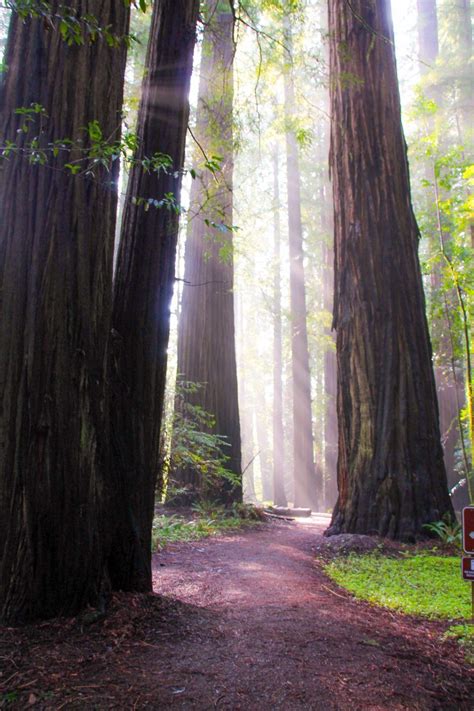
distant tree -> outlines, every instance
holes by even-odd
[[[228,0],[207,0],[204,9],[204,31],[197,117],[195,132],[201,164],[204,152],[210,170],[206,170],[192,183],[190,217],[185,252],[185,269],[181,311],[178,334],[178,379],[202,384],[201,388],[189,396],[189,403],[200,407],[214,417],[214,433],[224,437],[223,453],[228,457],[227,468],[233,475],[233,479],[223,479],[210,487],[191,466],[180,468],[171,475],[175,484],[187,488],[189,497],[205,497],[227,503],[240,500],[242,496],[241,479],[241,449],[236,367],[233,280],[232,200],[233,154],[233,15]],[[216,155],[218,166],[212,166]]]
[[[268,426],[266,417],[267,405],[265,391],[265,382],[262,380],[255,382],[256,410],[256,426],[262,488],[262,497],[265,502],[273,499],[273,470],[270,455],[268,435]]]
[[[88,603],[98,603],[104,575],[105,542],[110,516],[103,496],[108,458],[108,428],[106,384],[106,346],[110,329],[112,266],[117,196],[118,160],[111,163],[100,155],[103,140],[120,138],[122,96],[129,12],[124,2],[73,0],[67,4],[71,13],[87,12],[94,15],[98,25],[114,33],[118,45],[110,47],[104,36],[67,43],[60,32],[42,19],[22,18],[13,12],[0,90],[2,144],[17,146],[3,156],[0,172],[0,383],[0,618],[9,623],[76,612]],[[107,170],[94,156],[106,160]],[[58,10],[59,2],[52,1],[52,10]]]
[[[334,197],[335,243],[335,285],[334,323],[337,333],[339,442],[338,475],[339,497],[328,533],[352,532],[384,535],[400,539],[412,539],[424,534],[423,524],[453,513],[448,494],[438,422],[438,412],[417,247],[419,234],[411,206],[407,159],[401,124],[390,1],[329,0],[329,24],[331,85],[331,167]]]
[[[454,127],[457,143],[464,143],[466,148],[472,140],[473,134],[472,114],[474,110],[474,93],[472,89],[472,56],[473,50],[472,27],[472,4],[470,0],[437,0],[439,55],[440,59],[435,76],[441,90],[444,107],[449,107],[449,118]]]
[[[314,460],[311,397],[311,382],[309,361],[304,261],[303,230],[301,214],[301,181],[296,133],[294,125],[295,113],[295,91],[291,66],[292,56],[292,39],[290,21],[288,16],[285,20],[285,29],[284,38],[290,64],[286,67],[284,75],[286,134],[288,209],[290,270],[291,349],[292,359],[293,419],[294,506],[309,506],[317,510],[321,491],[321,471],[316,468]]]
[[[256,503],[257,499],[255,483],[255,471],[254,464],[256,456],[254,450],[254,409],[253,394],[250,380],[252,368],[248,366],[247,360],[241,356],[239,366],[238,378],[239,388],[239,408],[240,420],[242,461],[246,463],[243,472],[243,495],[246,501]],[[247,335],[243,321],[244,308],[242,294],[240,294],[238,310],[239,318],[239,339],[240,353],[243,354],[247,341]]]
[[[437,11],[436,0],[417,0],[417,18],[418,40],[420,65],[422,73],[426,73],[436,61],[439,51]]]
[[[274,221],[274,253],[273,307],[274,313],[273,338],[273,499],[276,506],[287,506],[287,499],[284,484],[284,435],[283,412],[283,387],[282,378],[283,374],[282,315],[281,278],[281,235],[280,202],[279,159],[278,149],[275,147],[273,164],[274,182],[273,205]]]
[[[440,238],[437,220],[432,206],[436,203],[436,192],[433,188],[434,173],[433,162],[433,147],[429,146],[429,157],[425,155],[423,163],[423,210],[431,216],[430,228],[427,232],[431,271],[430,288],[428,296],[431,333],[435,352],[435,376],[440,416],[440,426],[448,483],[451,489],[459,481],[459,475],[456,469],[456,450],[460,435],[458,419],[460,407],[463,403],[462,379],[454,367],[453,337],[449,314],[447,319],[446,308],[439,308],[440,302],[456,302],[456,295],[443,293],[443,267],[440,251]],[[417,24],[421,79],[420,87],[423,91],[422,99],[427,107],[423,118],[424,140],[421,144],[426,148],[428,138],[442,133],[444,143],[449,140],[448,131],[440,130],[443,102],[439,72],[436,65],[439,55],[439,38],[436,0],[417,0]],[[449,241],[449,235],[447,231],[442,239]]]
[[[111,378],[112,386],[111,409],[113,456],[112,470],[116,479],[116,493],[114,507],[115,527],[109,568],[113,586],[123,590],[151,590],[151,533],[157,480],[160,474],[160,433],[163,407],[170,321],[170,305],[174,284],[176,247],[180,208],[180,194],[189,108],[188,99],[199,6],[198,0],[161,0],[154,3],[152,23],[137,128],[139,147],[129,180],[116,269],[113,310],[113,337],[111,351]],[[143,159],[152,160],[151,166]]]
[[[472,5],[471,0],[459,0],[455,5],[455,13],[456,29],[455,33],[458,61],[456,65],[458,72],[460,113],[462,126],[462,138],[466,143],[471,140],[471,151],[472,149],[472,140],[474,135],[472,118],[474,110],[474,95],[472,77],[473,47],[472,16]],[[473,245],[474,243],[474,225],[472,229]]]
[[[473,389],[472,378],[469,318],[472,292],[472,257],[469,229],[474,223],[469,221],[469,153],[471,149],[469,132],[470,120],[464,121],[465,109],[469,102],[472,82],[469,73],[471,25],[469,7],[464,3],[453,3],[442,0],[418,2],[417,24],[422,78],[416,90],[410,113],[410,135],[413,195],[421,232],[426,239],[421,253],[428,251],[424,269],[429,272],[428,309],[434,352],[435,374],[440,412],[440,423],[445,462],[450,488],[456,492],[453,501],[458,508],[467,502],[473,491],[469,446],[473,429],[473,420],[469,413]]]
[[[337,498],[337,460],[338,438],[337,409],[336,405],[337,399],[337,365],[333,330],[328,326],[326,330],[327,343],[324,355],[324,379],[326,403],[325,422],[325,447],[324,451],[325,467],[325,509],[332,509]],[[332,243],[324,245],[324,275],[323,280],[325,309],[329,315],[332,311],[334,287],[334,249]],[[321,204],[325,206],[330,204],[329,190],[324,186],[321,196]],[[332,220],[326,212],[326,208],[323,208],[323,225],[329,231],[332,227]]]

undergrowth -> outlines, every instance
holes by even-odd
[[[155,516],[152,535],[152,547],[154,551],[159,550],[171,543],[194,541],[225,532],[258,525],[262,519],[262,515],[259,509],[242,504],[237,504],[230,510],[218,506],[211,507],[200,504],[195,507],[193,518],[189,519],[179,514]]]
[[[401,558],[390,558],[375,554],[369,554],[336,559],[325,566],[325,570],[330,578],[359,598],[387,608],[394,609],[404,613],[456,620],[466,619],[471,617],[470,587],[461,579],[460,562],[458,557],[445,557],[428,554],[405,555]]]

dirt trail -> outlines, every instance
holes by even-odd
[[[177,599],[191,611],[185,636],[176,644],[169,645],[166,656],[161,655],[156,671],[158,679],[166,680],[167,689],[161,685],[159,708],[210,709],[322,709],[362,710],[389,709],[474,709],[474,685],[468,671],[460,666],[452,645],[438,645],[436,624],[417,621],[357,603],[330,583],[314,563],[313,548],[318,544],[324,525],[316,520],[309,523],[276,524],[264,530],[174,547],[156,558],[155,589],[161,595]]]
[[[60,619],[19,629],[0,628],[0,708],[44,711],[173,709],[265,711],[321,710],[368,711],[391,709],[456,711],[474,709],[474,681],[454,642],[439,643],[442,625],[395,615],[355,601],[329,581],[314,563],[314,549],[320,544],[324,523],[313,521],[289,523],[277,522],[234,535],[174,546],[154,557],[155,596],[115,594],[104,617],[87,614],[71,620]]]

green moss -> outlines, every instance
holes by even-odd
[[[462,619],[471,617],[471,588],[461,577],[459,557],[444,557],[433,555],[412,555],[401,558],[382,557],[379,553],[360,556],[353,555],[346,558],[340,558],[326,565],[325,570],[331,579],[354,594],[358,598],[366,600],[378,605],[410,614],[422,615],[435,618]]]

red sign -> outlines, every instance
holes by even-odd
[[[463,579],[474,582],[474,558],[462,557],[462,573]]]
[[[474,506],[464,507],[462,514],[463,538],[463,549],[465,553],[474,555]]]

